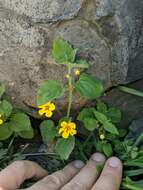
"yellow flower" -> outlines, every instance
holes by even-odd
[[[81,73],[79,69],[76,69],[74,72],[76,76],[77,74],[77,76],[81,74],[79,73]]]
[[[71,75],[67,74],[64,76],[68,79],[71,77],[69,76]]]
[[[50,117],[53,115],[53,112],[55,109],[56,108],[54,103],[49,102],[43,105],[39,106],[38,105],[39,111],[39,115],[41,116],[45,114],[45,116],[49,118]]]
[[[105,135],[103,134],[101,134],[100,137],[101,140],[104,140],[105,139]]]
[[[4,122],[1,118],[0,120],[0,124],[1,126]]]
[[[76,125],[74,122],[67,121],[69,122],[64,121],[60,123],[62,124],[61,125],[59,130],[59,134],[61,134],[64,139],[65,137],[65,139],[69,137],[70,136],[75,136],[73,135],[77,134]]]
[[[2,115],[0,113],[0,124],[1,126],[4,122],[2,118]]]

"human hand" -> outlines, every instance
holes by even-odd
[[[27,188],[27,190],[60,190],[58,189],[65,190],[119,190],[122,177],[122,163],[118,158],[114,157],[109,158],[106,162],[106,157],[99,153],[94,153],[89,160],[86,165],[81,161],[75,161],[69,164],[62,170],[56,172],[50,175],[48,175],[47,171],[43,169],[35,163],[30,161],[17,161],[12,164],[0,172],[0,190],[14,190],[19,188],[23,181],[30,178],[41,179],[31,187]],[[101,166],[104,166],[102,172],[99,171]]]

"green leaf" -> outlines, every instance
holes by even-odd
[[[16,132],[31,131],[32,130],[30,120],[28,116],[26,114],[22,113],[17,113],[13,115],[10,119],[9,126],[10,124],[11,131],[12,129],[15,133]]]
[[[127,129],[120,129],[118,130],[119,132],[119,137],[123,138],[124,137],[127,135]]]
[[[64,95],[64,91],[63,87],[60,82],[52,80],[47,80],[49,81],[44,82],[40,87],[37,94],[37,103],[38,105],[42,105],[48,102],[60,97]]]
[[[32,139],[34,136],[34,131],[32,127],[31,130],[27,131],[22,131],[18,133],[19,136],[25,139]]]
[[[101,173],[104,167],[103,164],[98,164],[97,162],[96,167],[96,169],[99,174]]]
[[[5,149],[1,148],[0,151],[0,160],[6,157],[7,152],[8,154],[8,149]]]
[[[113,152],[111,144],[107,143],[104,143],[103,146],[103,150],[104,154],[108,157],[112,156]]]
[[[106,116],[110,118],[113,123],[119,123],[121,120],[121,111],[119,109],[115,108],[109,108],[107,113]]]
[[[96,103],[97,111],[98,111],[102,113],[106,113],[107,111],[107,107],[105,103],[99,100],[97,100],[97,105]]]
[[[84,125],[87,130],[92,131],[98,127],[98,121],[97,120],[93,118],[88,117],[83,120]]]
[[[77,60],[73,65],[72,63],[72,67],[77,68],[85,68],[85,69],[89,67],[89,65],[87,61],[85,60],[79,59],[81,60]]]
[[[104,129],[109,132],[113,134],[119,135],[119,133],[117,129],[114,124],[111,123],[105,115],[97,111],[94,111],[94,113],[98,121],[102,124]]]
[[[94,111],[95,117],[96,117],[98,121],[102,124],[104,124],[108,121],[108,117],[107,119],[106,115],[104,115],[104,114],[99,112],[95,110]]]
[[[2,125],[0,125],[0,140],[5,140],[9,138],[13,133],[13,132],[10,128],[10,127],[9,123],[5,123]]]
[[[137,151],[131,151],[131,158],[134,159],[138,156],[139,152]]]
[[[5,90],[5,86],[6,85],[2,84],[0,86],[0,99],[2,97],[6,89]]]
[[[121,111],[118,109],[113,107],[108,109],[106,104],[102,102],[99,100],[97,100],[97,106],[96,104],[97,108],[97,112],[98,111],[106,115],[108,119],[109,118],[113,123],[119,123],[121,119]]]
[[[115,125],[108,121],[107,123],[106,121],[104,125],[103,123],[103,128],[107,131],[113,134],[118,135],[119,135],[119,133]]]
[[[134,181],[132,180],[128,177],[124,178],[124,180],[122,182],[122,187],[123,189],[134,190],[142,190],[143,188],[143,180],[138,180]]]
[[[4,100],[0,102],[0,114],[4,115],[5,117],[9,117],[11,114],[12,110],[12,106],[8,101]]]
[[[82,74],[79,79],[75,84],[75,87],[77,91],[78,91],[81,96],[91,99],[94,99],[102,95],[103,91],[103,86],[101,82],[101,81],[98,80],[94,77],[90,75],[86,74]]]
[[[117,87],[120,89],[118,90],[120,90],[127,93],[141,97],[143,97],[143,91],[141,91],[128,87],[122,86]]]
[[[54,139],[57,133],[57,130],[55,126],[53,121],[51,120],[45,120],[47,121],[43,121],[40,126],[40,130],[43,141],[43,142],[47,144],[48,143]]]
[[[25,160],[26,158],[26,156],[24,155],[21,154],[23,153],[17,153],[13,155],[14,159],[13,158],[12,163],[14,161]]]
[[[53,44],[53,48],[52,52],[53,56],[57,63],[61,64],[65,64],[74,62],[77,51],[77,49],[73,49],[71,45],[66,41],[62,39],[55,39]]]
[[[96,151],[102,153],[103,151],[103,143],[100,141],[99,140],[96,144]]]
[[[75,137],[73,136],[69,137],[68,139],[60,138],[57,142],[56,146],[55,147],[56,152],[60,155],[61,159],[67,160],[69,157],[74,148],[75,144]]]
[[[86,108],[82,109],[82,110],[78,115],[77,120],[82,121],[83,122],[85,118],[90,118],[88,117],[93,118],[95,118],[93,110],[95,109],[93,108]]]
[[[132,170],[124,171],[124,175],[127,176],[131,177],[134,176],[142,175],[143,173],[143,169],[134,169],[136,170]]]

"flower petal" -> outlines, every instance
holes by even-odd
[[[1,126],[4,122],[1,118],[0,120],[0,124]]]
[[[61,134],[64,130],[65,129],[61,127],[59,130],[59,134]]]
[[[38,108],[44,108],[48,106],[50,106],[50,104],[52,103],[48,102],[42,105],[38,106]]]
[[[69,124],[65,121],[61,122],[61,127],[65,127]]]
[[[74,71],[75,75],[80,75],[80,70],[78,69]]]
[[[74,122],[70,122],[69,124],[72,129],[75,129],[76,128],[76,124]]]
[[[54,103],[50,103],[49,108],[50,111],[54,111],[56,108],[55,104]]]
[[[77,131],[76,130],[72,130],[71,132],[70,130],[70,133],[72,136],[77,134]]]
[[[38,112],[41,117],[45,112],[45,109],[40,109]]]
[[[45,115],[45,116],[49,118],[50,117],[53,115],[52,111],[46,110]]]
[[[62,134],[62,137],[66,139],[69,137],[69,132],[65,132],[65,130]]]

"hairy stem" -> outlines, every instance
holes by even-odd
[[[68,83],[68,89],[69,93],[68,102],[67,117],[69,118],[71,110],[72,103],[73,89],[72,80],[71,71],[71,67],[69,64],[68,69],[68,76],[69,74]]]

